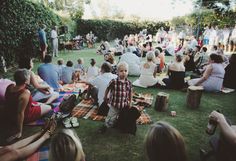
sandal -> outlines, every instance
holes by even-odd
[[[66,118],[62,121],[65,128],[71,128],[72,127],[70,118]]]
[[[75,117],[71,117],[70,119],[72,127],[78,127],[80,125],[78,120],[79,119]]]
[[[66,118],[63,120],[63,124],[65,128],[69,128],[74,127],[74,128],[79,126],[80,125],[78,119],[79,118],[73,117],[69,117],[71,118]]]

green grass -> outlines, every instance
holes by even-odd
[[[144,89],[142,88],[134,87],[135,92],[147,92],[152,93],[155,98],[158,92],[163,91],[170,94],[169,107],[167,112],[158,112],[154,110],[153,106],[155,102],[154,100],[152,107],[145,110],[150,114],[153,121],[154,122],[162,120],[168,122],[178,129],[184,137],[186,143],[188,156],[190,161],[199,161],[199,148],[201,147],[207,149],[209,136],[205,132],[206,127],[208,120],[208,116],[211,111],[217,109],[221,109],[226,116],[234,122],[236,119],[236,112],[235,107],[236,101],[235,99],[236,93],[225,94],[219,93],[203,93],[200,106],[198,109],[193,110],[186,107],[186,92],[171,90],[165,90],[153,88]],[[127,134],[123,134],[114,129],[110,129],[104,134],[100,134],[97,132],[98,128],[102,126],[103,122],[80,119],[80,127],[75,129],[82,142],[84,150],[86,154],[86,160],[89,161],[141,161],[147,160],[144,154],[143,142],[147,131],[150,125],[138,125],[136,136],[134,136]],[[75,63],[78,58],[80,57],[84,59],[85,65],[87,67],[91,58],[95,58],[99,67],[103,61],[103,56],[95,54],[95,49],[85,49],[78,51],[63,51],[58,55],[66,61],[71,60]],[[38,127],[32,127],[24,126],[24,137],[32,134],[40,128]],[[175,110],[177,114],[176,118],[169,115],[171,110]],[[35,64],[34,70],[35,72],[39,64],[37,61]],[[132,82],[138,77],[129,77]],[[4,76],[11,77],[11,72]],[[167,57],[167,61],[170,61],[171,57]],[[54,58],[54,63],[58,60]],[[59,125],[59,129],[63,126]],[[118,57],[116,57],[117,61]]]

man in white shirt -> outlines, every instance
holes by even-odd
[[[51,53],[53,53],[53,57],[56,56],[54,57],[58,57],[58,39],[57,28],[58,27],[54,26],[51,31],[51,36],[52,44],[52,48],[53,52]]]
[[[120,62],[124,61],[125,62],[129,65],[129,71],[128,71],[129,73],[127,74],[134,76],[139,76],[140,74],[140,66],[141,62],[139,57],[135,54],[132,52],[137,49],[134,48],[136,47],[131,46],[127,48],[127,52],[122,55],[120,61]]]
[[[100,107],[103,102],[106,89],[108,86],[111,80],[117,78],[117,75],[111,73],[111,65],[105,62],[104,62],[101,67],[101,75],[97,76],[96,78],[89,82],[84,82],[91,86],[90,88],[91,90],[87,93],[90,95],[91,95],[95,102],[95,104],[97,100],[99,107]]]

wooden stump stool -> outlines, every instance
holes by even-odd
[[[190,86],[188,87],[187,98],[187,106],[191,108],[198,108],[200,104],[202,93],[204,89],[202,86]]]
[[[169,98],[169,94],[163,92],[159,92],[156,97],[155,107],[154,108],[158,111],[167,111]]]

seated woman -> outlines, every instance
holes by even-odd
[[[115,56],[119,56],[123,54],[124,52],[124,47],[122,43],[122,41],[119,41],[115,48],[116,48],[116,52],[114,54]]]
[[[97,50],[96,54],[97,53],[98,54],[102,54],[103,55],[107,53],[110,49],[110,45],[106,40],[105,42],[103,41],[102,40],[101,44]]]
[[[91,59],[90,61],[90,65],[92,65],[88,67],[87,72],[87,81],[91,81],[95,79],[99,74],[99,69],[96,65],[96,63],[95,59]]]
[[[13,139],[22,137],[23,123],[28,123],[34,121],[38,119],[43,115],[47,113],[51,110],[51,106],[33,101],[29,90],[26,89],[26,83],[27,85],[30,81],[30,73],[28,70],[24,69],[18,69],[14,74],[14,78],[16,85],[13,84],[8,86],[5,96],[6,97],[6,101],[5,116],[9,123],[13,123],[14,126],[16,126],[15,130],[16,130],[15,134],[11,137]]]
[[[182,60],[182,55],[176,55],[175,57],[175,61],[169,65],[168,72],[169,78],[167,78],[163,79],[163,81],[166,85],[167,88],[178,89],[180,89],[184,87],[185,68],[183,63]]]
[[[155,63],[154,62],[155,57],[154,52],[150,51],[149,51],[146,56],[147,60],[147,61],[141,64],[141,74],[139,78],[139,82],[141,86],[148,87],[150,87],[156,85],[158,80],[157,81],[156,74],[157,70],[156,66],[157,67]]]
[[[85,161],[85,155],[83,151],[82,145],[79,138],[76,133],[69,129],[63,129],[54,135],[51,141],[49,153],[49,161]]]
[[[39,149],[42,144],[48,139],[49,139],[51,135],[52,135],[56,128],[56,124],[55,120],[50,120],[41,131],[36,133],[35,134],[17,142],[13,144],[1,147],[0,148],[0,160],[3,161],[10,161],[23,160],[27,157],[34,153],[35,151]]]
[[[184,64],[186,71],[194,71],[195,70],[194,57],[193,52],[192,54],[192,49],[190,48],[186,48],[184,51],[184,56],[185,54],[184,60]]]
[[[185,145],[184,140],[182,136],[177,129],[176,129],[167,123],[163,122],[158,122],[151,126],[151,127],[147,133],[145,140],[145,150],[149,161],[187,161],[187,157]]]
[[[224,77],[223,86],[229,88],[236,89],[236,77],[234,76],[236,72],[236,53],[235,53],[233,54],[232,54],[229,60],[229,64],[227,65],[225,69],[225,73]]]
[[[73,64],[73,62],[69,60],[68,62],[67,60],[66,67],[65,66],[62,70],[62,75],[61,80],[63,83],[64,84],[74,83],[73,82],[73,78],[74,78],[73,76],[76,71],[76,69],[74,69]]]
[[[164,70],[165,66],[165,53],[164,53],[162,48],[160,47],[156,47],[155,51],[156,59],[159,59],[160,63],[159,66],[159,70],[162,71]],[[159,55],[157,51],[157,50],[159,50]]]
[[[115,59],[113,55],[113,53],[108,53],[104,55],[104,61],[110,64],[112,69],[111,73],[113,74],[117,74],[117,65],[115,64],[117,64]]]
[[[31,93],[32,97],[34,101],[38,101],[45,100],[46,98],[45,104],[49,104],[53,102],[53,101],[59,97],[59,93],[54,91],[46,82],[40,79],[40,81],[37,77],[32,70],[33,68],[33,61],[32,59],[28,57],[23,57],[25,58],[21,58],[19,62],[19,68],[21,69],[25,68],[29,70],[30,76],[30,84],[27,84],[26,87]]]
[[[201,78],[192,79],[188,81],[188,84],[192,86],[192,85],[197,86],[203,86],[204,90],[206,91],[213,92],[217,92],[221,90],[223,85],[223,81],[225,72],[222,62],[223,62],[223,59],[221,55],[213,54],[211,54],[209,60],[209,65],[207,65],[206,69]]]

